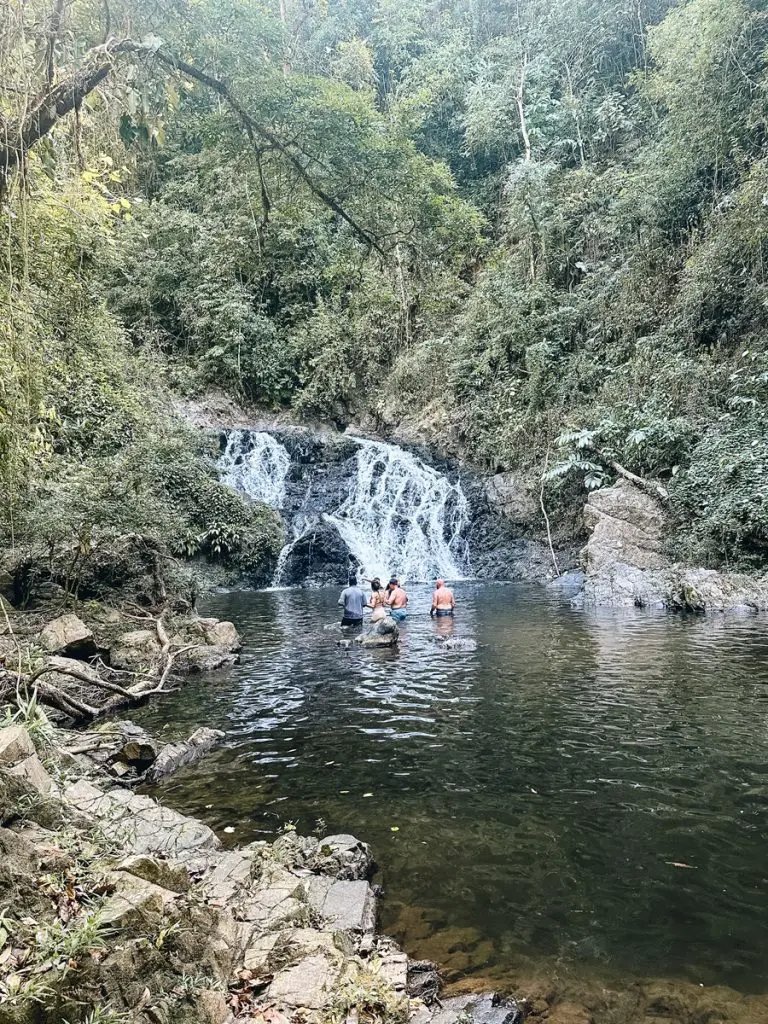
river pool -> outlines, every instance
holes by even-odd
[[[383,929],[398,938],[411,955],[437,959],[449,981],[500,984],[536,970],[674,977],[705,985],[726,984],[745,992],[768,992],[768,621],[764,618],[688,617],[638,612],[600,613],[573,610],[566,600],[534,586],[459,583],[456,620],[430,620],[428,588],[414,588],[398,651],[340,650],[335,590],[286,590],[222,594],[206,600],[202,612],[234,621],[247,644],[239,667],[198,679],[135,716],[145,727],[175,737],[203,724],[227,731],[227,745],[152,791],[170,805],[201,818],[234,844],[273,836],[289,821],[301,832],[352,832],[372,845],[386,892],[381,908]],[[477,642],[474,651],[445,650],[437,637],[450,634]]]

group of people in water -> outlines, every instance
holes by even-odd
[[[338,605],[342,607],[342,615],[341,626],[346,627],[362,627],[365,608],[371,609],[371,623],[375,623],[389,615],[399,623],[403,622],[407,616],[408,596],[397,577],[392,576],[385,588],[382,584],[380,578],[376,577],[369,581],[371,589],[370,596],[366,594],[358,584],[356,575],[349,575],[348,585],[339,596]],[[451,589],[447,587],[443,579],[436,579],[429,616],[436,617],[453,616],[455,607],[455,598]]]

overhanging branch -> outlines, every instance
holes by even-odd
[[[108,40],[105,44],[89,51],[80,67],[55,87],[49,87],[43,96],[21,120],[7,124],[0,150],[0,196],[4,191],[10,176],[23,160],[24,154],[50,131],[58,121],[80,106],[87,95],[109,76],[119,55],[128,53],[142,55],[188,77],[221,96],[237,117],[245,133],[258,153],[260,147],[256,137],[266,142],[284,157],[315,196],[328,208],[348,224],[360,241],[386,259],[386,254],[377,241],[341,204],[323,189],[291,147],[291,143],[282,140],[267,126],[259,122],[247,111],[225,83],[170,53],[130,40]]]

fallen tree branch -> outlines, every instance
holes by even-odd
[[[132,695],[130,691],[119,685],[102,679],[93,669],[86,665],[75,667],[69,664],[69,659],[60,658],[52,655],[45,664],[34,671],[28,678],[28,683],[33,684],[41,677],[49,673],[55,673],[71,677],[83,682],[130,699]]]
[[[35,688],[39,701],[61,711],[69,717],[73,718],[76,722],[91,720],[97,717],[101,711],[96,709],[54,686],[41,680],[36,683]]]
[[[544,495],[545,481],[550,453],[548,448],[546,455],[544,469],[542,474],[539,498],[540,507],[545,521],[548,543],[555,571],[558,577],[561,575],[555,554],[552,539],[550,523],[549,517],[544,502]]]
[[[16,683],[17,687],[20,684],[22,676],[22,664],[23,656],[20,644],[17,639],[10,621],[5,601],[0,596],[0,605],[2,609],[8,633],[16,649],[17,659]]]
[[[669,496],[667,489],[663,487],[660,483],[647,480],[633,473],[614,460],[606,459],[609,465],[616,473],[629,481],[642,490],[663,501],[667,501]]]

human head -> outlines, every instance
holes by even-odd
[[[388,586],[391,588],[394,588],[399,586],[399,580],[395,577],[394,576],[390,578]]]
[[[356,574],[350,573],[348,577],[348,586],[357,586],[357,578]]]
[[[438,589],[444,586],[445,585],[445,581],[443,579],[439,578],[436,581],[436,589]]]
[[[381,580],[377,577],[371,580],[371,587],[372,591],[377,592],[381,589]]]

